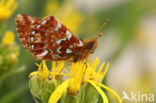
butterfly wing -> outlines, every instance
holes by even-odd
[[[19,36],[22,42],[27,49],[32,53],[34,57],[38,59],[51,60],[66,60],[71,59],[78,50],[81,50],[84,45],[84,42],[81,40],[73,33],[66,27],[62,24],[55,18],[52,16],[47,17],[41,20],[35,17],[19,14],[16,19]],[[23,41],[24,37],[28,41],[24,42]],[[21,25],[21,22],[25,22],[23,23]],[[18,30],[22,28],[22,32],[21,30]],[[23,28],[27,28],[26,30]],[[25,19],[20,19],[23,18]]]
[[[30,51],[29,42],[30,42],[30,38],[31,34],[30,36],[31,28],[33,28],[34,24],[39,23],[40,19],[32,16],[28,16],[23,14],[18,14],[16,17],[16,24],[18,33],[18,37],[19,36],[21,41],[26,49],[29,51]]]

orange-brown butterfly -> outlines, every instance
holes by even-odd
[[[53,16],[49,16],[45,18],[42,19],[35,17],[23,14],[18,14],[16,18],[16,22],[18,34],[20,38],[20,39],[24,46],[36,59],[49,60],[59,61],[60,60],[67,60],[73,62],[86,59],[89,55],[89,54],[94,52],[97,46],[97,37],[87,41],[85,41],[81,39],[67,28],[66,26],[62,24]]]

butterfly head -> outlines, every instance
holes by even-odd
[[[86,41],[84,46],[84,50],[90,52],[88,53],[93,53],[97,47],[97,38],[93,38],[95,39],[92,39],[88,41]]]
[[[87,59],[91,53],[95,53],[94,52],[97,47],[97,38],[95,38],[84,42],[84,46],[82,51],[76,52],[73,57],[74,57],[72,61],[75,62],[82,60]]]

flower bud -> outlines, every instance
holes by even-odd
[[[85,95],[83,103],[88,103],[86,102],[91,103],[97,103],[98,101],[99,94],[97,90],[91,85],[89,83],[85,83],[83,86],[82,91],[85,91]]]
[[[30,74],[29,87],[31,92],[33,96],[37,98],[43,102],[46,102],[47,103],[49,98],[49,97],[54,90],[56,89],[57,85],[59,85],[61,83],[62,79],[63,78],[58,78],[54,79],[49,76],[43,81],[40,80],[38,74],[34,73],[35,74]]]
[[[46,101],[46,103],[47,103],[49,98],[51,94],[55,89],[57,85],[55,81],[53,80],[51,79],[53,78],[47,78],[44,83],[42,89],[41,87],[42,91],[41,101],[42,99],[42,101]]]
[[[38,98],[41,98],[42,91],[41,86],[42,85],[38,78],[38,76],[36,73],[34,76],[33,74],[30,78],[29,83],[29,87],[32,94],[34,96]]]

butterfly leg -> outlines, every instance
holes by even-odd
[[[86,62],[84,63],[86,67],[85,68],[82,79],[82,84],[84,82],[84,78],[87,68],[88,67]]]
[[[65,61],[64,65],[60,71],[60,73],[62,73],[65,67],[68,63],[69,62]]]

